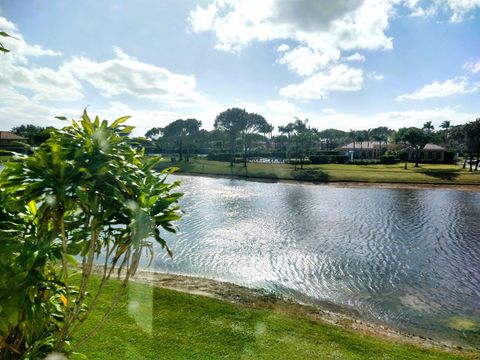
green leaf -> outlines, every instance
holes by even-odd
[[[36,202],[33,200],[32,200],[28,203],[28,207],[29,209],[31,214],[33,214],[35,216],[37,213],[37,209]]]
[[[78,265],[78,261],[77,260],[73,255],[69,254],[65,254],[65,257],[66,259],[71,265],[76,266]]]
[[[55,118],[63,121],[67,121],[68,119],[64,116],[55,116]]]
[[[117,119],[113,122],[111,126],[112,128],[116,128],[118,125],[123,123],[128,120],[131,116],[123,116],[125,117],[121,117]]]

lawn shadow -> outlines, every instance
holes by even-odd
[[[460,171],[458,170],[449,171],[435,170],[423,170],[417,172],[440,180],[454,181],[460,174]]]

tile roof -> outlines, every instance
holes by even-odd
[[[0,131],[0,140],[24,140],[25,138],[18,135],[12,132],[8,131]]]
[[[18,135],[10,131],[0,131],[0,140],[25,140],[25,138]]]

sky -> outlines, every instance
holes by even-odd
[[[54,118],[60,116],[77,119],[86,107],[89,114],[112,120],[125,115],[133,116],[128,122],[136,127],[134,134],[141,137],[151,127],[162,127],[177,119],[197,118],[205,129],[212,129],[216,115],[228,108],[237,107],[263,115],[274,127],[299,119],[309,119],[309,125],[319,128],[360,129],[385,126],[395,129],[407,126],[421,127],[428,120],[437,128],[446,119],[455,125],[480,118],[480,0],[203,0],[199,1],[181,0],[82,0],[0,0],[0,30],[16,37],[0,39],[12,52],[0,56],[0,131],[24,124],[61,127],[67,124]]]

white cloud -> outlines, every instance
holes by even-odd
[[[355,61],[364,62],[365,60],[365,56],[357,52],[349,56],[342,58],[346,61]]]
[[[69,72],[54,70],[47,67],[41,67],[31,64],[30,58],[44,56],[57,56],[62,54],[58,52],[50,49],[45,49],[38,45],[33,45],[26,42],[23,37],[18,31],[16,25],[4,18],[0,16],[0,29],[5,29],[10,35],[15,36],[15,39],[2,37],[1,42],[12,51],[0,57],[0,87],[7,87],[25,89],[33,92],[33,100],[45,100],[62,101],[77,100],[83,97],[80,84]]]
[[[17,62],[19,61],[24,63],[28,63],[28,57],[53,56],[58,56],[62,55],[60,52],[49,49],[45,49],[39,45],[34,44],[34,45],[27,43],[24,38],[18,31],[16,25],[5,18],[0,16],[0,30],[8,32],[8,34],[14,37],[2,37],[0,41],[4,46],[10,50],[9,56],[2,60],[6,61]]]
[[[0,80],[3,85],[9,85],[16,88],[28,89],[34,93],[33,99],[37,101],[45,100],[54,101],[68,101],[81,99],[83,96],[80,83],[69,73],[65,71],[57,71],[44,67],[34,67],[30,68],[9,64],[5,64],[0,75]]]
[[[391,39],[385,36],[384,31],[388,26],[388,19],[393,13],[392,1],[384,0],[373,0],[369,1],[353,0],[330,2],[306,0],[264,0],[260,2],[253,0],[214,0],[205,8],[198,6],[190,14],[190,22],[194,31],[214,31],[217,38],[217,48],[228,51],[236,51],[254,41],[267,41],[277,39],[290,39],[305,43],[314,48],[314,44],[328,36],[333,37],[338,43],[339,48],[365,48],[374,49],[391,47]]]
[[[342,51],[351,51],[356,49],[387,50],[392,48],[392,39],[385,34],[389,24],[389,20],[394,13],[394,3],[398,0],[350,0],[330,2],[313,0],[261,0],[213,0],[207,7],[198,6],[190,14],[190,21],[194,31],[213,31],[216,36],[216,48],[224,51],[237,52],[254,41],[265,42],[275,40],[287,40],[297,45],[289,47],[284,44],[276,49],[282,53],[277,62],[287,65],[289,69],[302,76],[310,76],[315,73],[338,65]],[[362,54],[350,56],[350,61],[363,61]]]
[[[291,70],[302,76],[308,76],[319,70],[324,68],[328,65],[333,63],[340,58],[340,50],[333,48],[328,48],[323,51],[317,51],[305,46],[299,46],[292,50],[284,53],[284,55],[279,59],[277,61],[282,64],[286,64],[290,70]]]
[[[469,71],[473,73],[477,73],[480,72],[480,61],[476,62],[478,63],[469,62],[465,63],[464,68]]]
[[[288,114],[288,113],[292,114],[298,111],[298,110],[295,105],[285,100],[271,100],[266,102],[267,107],[272,111],[278,113],[284,113]]]
[[[206,101],[205,97],[196,90],[196,81],[194,76],[178,74],[173,73],[166,69],[154,65],[141,62],[125,53],[119,47],[114,47],[117,58],[101,62],[96,62],[85,57],[75,57],[65,63],[59,70],[69,72],[79,79],[87,82],[102,92],[102,95],[109,97],[124,94],[157,101],[166,106],[194,106]]]
[[[384,75],[378,73],[374,71],[367,74],[367,76],[368,78],[379,81],[384,79]]]
[[[412,11],[411,16],[424,17],[432,16],[440,12],[449,14],[451,22],[461,22],[471,13],[480,7],[480,0],[438,0],[432,1],[408,0],[403,2]]]
[[[363,71],[360,69],[352,68],[342,64],[334,67],[325,72],[320,72],[308,78],[300,84],[292,84],[280,89],[279,94],[287,98],[304,99],[320,99],[325,97],[330,91],[357,91],[362,88],[363,80]]]
[[[301,117],[310,119],[310,124],[318,129],[335,128],[347,131],[350,129],[366,129],[381,126],[386,126],[393,129],[405,127],[421,127],[425,122],[430,121],[437,127],[445,120],[450,120],[454,125],[466,123],[473,120],[479,115],[474,113],[463,112],[450,107],[436,108],[421,110],[414,110],[396,111],[375,113],[371,115],[361,115],[349,113],[318,114],[306,113],[302,114]]]
[[[10,86],[2,85],[1,89],[0,104],[0,130],[9,130],[13,127],[25,124],[31,124],[39,126],[54,126],[58,127],[65,126],[65,122],[55,119],[55,116],[69,115],[74,114],[77,118],[80,114],[79,111],[61,107],[50,106],[37,103],[30,98],[20,93]]]
[[[449,79],[442,83],[435,81],[431,84],[426,85],[420,89],[412,93],[400,95],[395,98],[396,101],[413,100],[423,100],[433,98],[441,98],[446,97],[457,94],[462,94],[471,93],[476,91],[479,89],[475,86],[470,88],[468,82],[465,77],[455,77],[457,78]]]
[[[335,109],[331,108],[327,108],[323,109],[323,112],[327,114],[335,114],[337,111]]]

